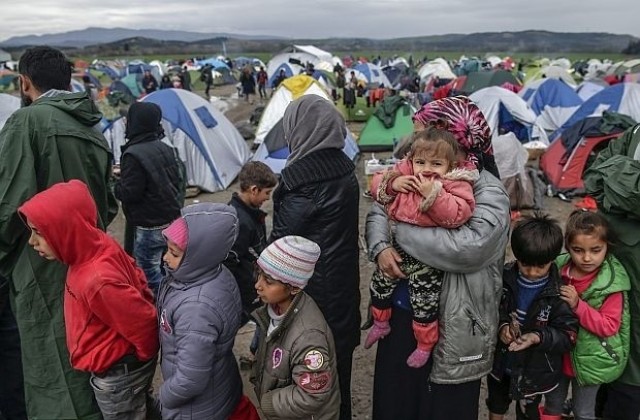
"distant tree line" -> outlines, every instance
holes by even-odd
[[[623,50],[622,51],[623,54],[630,55],[636,55],[640,54],[640,40],[638,41],[630,41],[628,46]]]

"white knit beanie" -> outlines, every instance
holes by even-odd
[[[314,242],[299,236],[286,236],[275,241],[266,248],[261,254],[257,261],[258,266],[268,275],[279,281],[286,283],[301,289],[305,287],[312,276],[314,272],[315,265],[321,253],[320,247]]]

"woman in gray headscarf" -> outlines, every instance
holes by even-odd
[[[317,303],[332,330],[335,339],[341,395],[341,419],[351,419],[350,381],[353,349],[359,344],[360,332],[359,252],[358,243],[359,185],[354,172],[355,166],[342,150],[345,144],[346,129],[344,120],[333,104],[320,96],[305,95],[289,104],[283,118],[284,135],[290,150],[290,155],[281,174],[281,182],[273,194],[274,210],[274,220],[270,241],[289,235],[299,235],[318,243],[321,249],[321,254],[313,276],[305,290]]]

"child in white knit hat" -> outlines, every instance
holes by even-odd
[[[252,316],[260,328],[259,346],[256,356],[256,362],[251,380],[254,385],[257,398],[265,418],[298,418],[339,419],[340,401],[339,382],[337,377],[335,348],[332,334],[321,312],[315,303],[303,290],[314,271],[315,265],[320,255],[320,247],[315,243],[300,236],[286,236],[275,241],[263,251],[257,261],[257,278],[255,287],[258,295],[265,305],[253,312]]]

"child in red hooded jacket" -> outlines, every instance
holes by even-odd
[[[91,382],[97,402],[105,418],[145,418],[148,392],[155,372],[158,347],[157,313],[143,272],[125,252],[117,242],[97,227],[97,208],[87,186],[79,180],[56,184],[30,198],[18,210],[31,231],[29,243],[41,257],[68,265],[64,297],[64,314],[67,344],[72,367],[79,370],[91,372]]]

